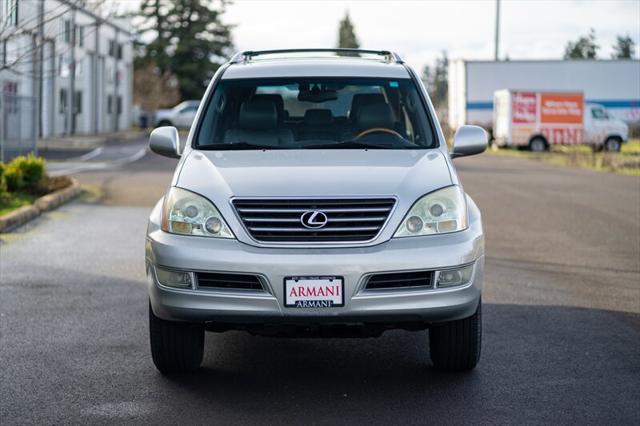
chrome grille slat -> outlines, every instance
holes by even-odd
[[[346,227],[342,228],[338,227],[330,228],[315,229],[299,228],[269,228],[249,227],[249,230],[256,232],[345,232],[368,231],[375,231],[379,229],[379,227]]]
[[[392,198],[350,199],[327,199],[311,198],[309,199],[234,199],[232,203],[243,225],[252,238],[259,242],[272,243],[293,243],[297,244],[310,243],[352,242],[359,243],[373,240],[381,231],[395,205],[396,200]],[[303,213],[316,210],[326,214],[327,224],[320,228],[308,228],[302,225],[301,218]]]
[[[239,208],[236,210],[240,213],[303,213],[307,211],[317,209],[313,207],[305,209],[272,209],[268,208],[264,209],[250,208]],[[321,210],[327,213],[358,213],[381,212],[387,212],[392,209],[390,208],[322,208]]]

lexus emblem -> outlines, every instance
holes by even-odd
[[[327,216],[324,212],[316,210],[306,211],[301,215],[300,220],[303,226],[310,229],[316,229],[324,227],[327,224],[328,220]]]

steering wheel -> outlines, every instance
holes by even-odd
[[[396,131],[392,129],[379,127],[380,128],[372,128],[365,130],[361,132],[356,136],[355,136],[354,140],[357,140],[363,137],[373,133],[386,133],[397,137],[401,139],[404,139],[401,134],[400,134]]]

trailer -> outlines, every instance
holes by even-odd
[[[452,60],[449,65],[448,78],[448,109],[449,125],[454,129],[463,124],[478,124],[488,129],[492,127],[495,91],[502,89],[515,89],[531,88],[538,91],[559,92],[583,92],[585,103],[592,103],[604,106],[612,116],[635,126],[640,125],[640,60],[545,60],[479,61]]]
[[[493,130],[495,143],[500,146],[525,147],[538,152],[546,150],[552,145],[560,144],[565,145],[588,144],[596,151],[603,149],[610,151],[619,151],[622,143],[628,140],[628,125],[610,114],[604,106],[592,103],[585,103],[583,92],[559,92],[505,89],[494,92]]]

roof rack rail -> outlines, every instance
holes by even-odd
[[[382,56],[388,62],[403,63],[403,61],[397,53],[386,50],[374,50],[347,48],[302,48],[300,49],[282,49],[270,50],[248,51],[242,51],[235,54],[230,61],[232,63],[248,62],[254,57],[266,55],[292,53],[334,53],[338,54],[342,53],[359,54],[366,54]]]

